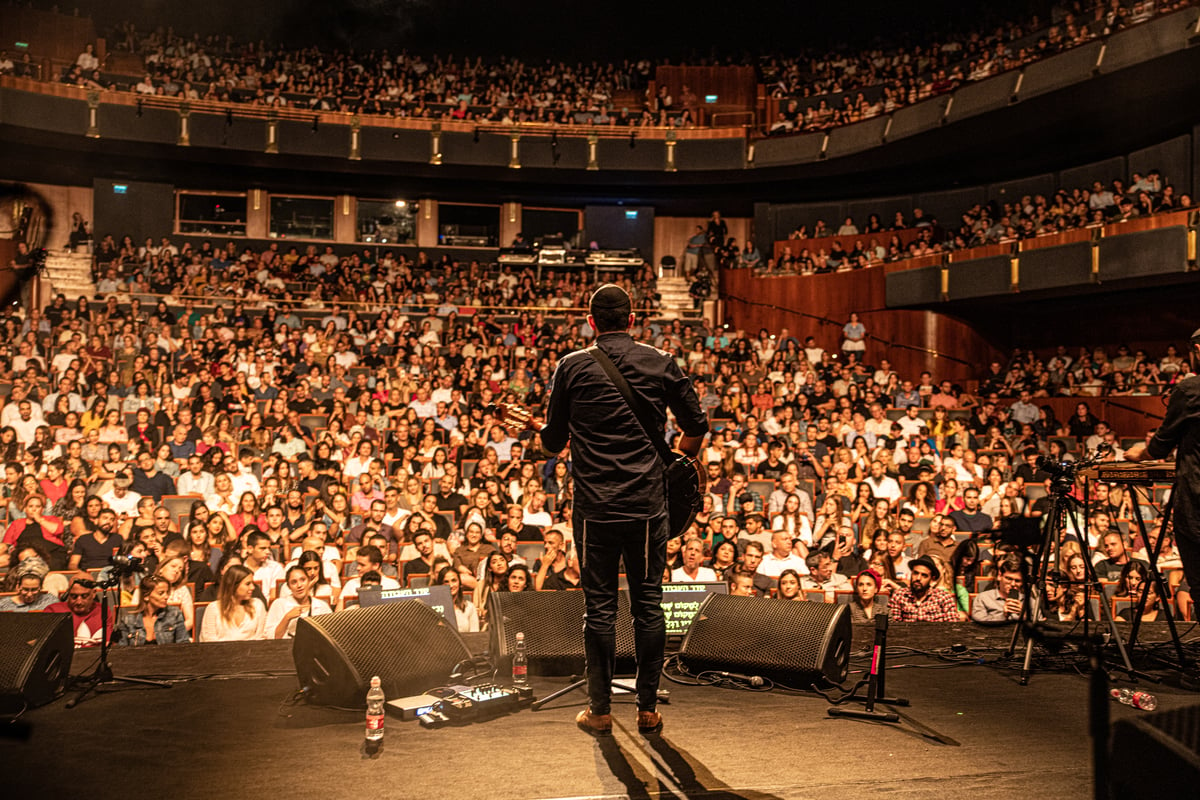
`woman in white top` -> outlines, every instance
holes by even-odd
[[[265,629],[268,636],[276,639],[293,638],[298,618],[304,616],[313,616],[332,613],[331,607],[322,599],[312,596],[311,590],[312,586],[304,566],[294,565],[286,572],[286,585],[289,591],[283,594],[272,603],[266,618]]]
[[[453,567],[444,567],[439,571],[436,581],[436,585],[449,585],[453,600],[458,630],[461,633],[479,631],[479,617],[475,605],[468,599],[463,591],[460,577]]]
[[[813,529],[808,517],[800,511],[801,502],[799,496],[793,493],[786,497],[783,512],[772,517],[771,530],[786,530],[793,540],[800,539],[806,547],[813,547]]]
[[[228,568],[222,576],[217,599],[205,613],[201,629],[200,642],[257,640],[265,638],[265,624],[267,613],[262,601],[254,596],[253,572],[241,565],[235,565]]]

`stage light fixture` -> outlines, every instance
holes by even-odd
[[[143,115],[143,101],[139,98],[136,103],[136,117],[141,118]]]

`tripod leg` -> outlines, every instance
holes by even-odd
[[[545,697],[538,700],[531,704],[531,710],[539,710],[548,703],[554,700],[578,689],[585,688],[587,684],[586,679],[581,679],[573,682],[567,686],[550,694]]]

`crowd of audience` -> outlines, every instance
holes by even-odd
[[[968,82],[979,81],[1119,31],[1132,24],[1190,5],[1192,0],[1169,2],[1122,2],[1118,0],[1085,0],[1057,9],[1049,25],[1036,15],[1022,20],[1009,20],[990,30],[979,28],[947,34],[938,41],[935,33],[912,45],[853,52],[846,51],[804,54],[767,60],[761,71],[773,97],[783,100],[783,107],[768,129],[771,135],[825,129],[864,120],[951,91]]]
[[[73,576],[105,568],[114,552],[144,559],[146,577],[124,580],[114,624],[123,644],[288,637],[298,617],[352,607],[364,586],[449,585],[461,631],[486,628],[490,592],[578,588],[569,451],[542,456],[536,434],[508,431],[492,412],[500,399],[525,405],[538,417],[557,358],[589,342],[594,334],[580,315],[554,312],[549,297],[580,305],[589,287],[582,280],[383,257],[176,248],[169,240],[125,252],[108,238],[104,301],[56,299],[44,309],[12,310],[0,324],[0,435],[6,526],[2,549],[6,611],[70,610],[80,645],[94,644],[100,632],[95,593]],[[1048,478],[1035,464],[1039,453],[1062,459],[1103,444],[1119,459],[1122,440],[1083,403],[1068,421],[1034,399],[1052,393],[1045,381],[1174,381],[1191,372],[1189,364],[1171,351],[1158,361],[1127,353],[1016,353],[1008,365],[991,364],[973,393],[929,375],[897,376],[882,353],[870,353],[864,323],[852,317],[838,341],[705,329],[682,320],[659,322],[642,312],[632,334],[669,352],[693,375],[714,429],[703,453],[710,489],[694,527],[669,544],[669,578],[678,581],[725,580],[733,592],[850,602],[855,620],[884,611],[897,620],[1010,619],[1022,576],[1010,549],[978,534],[1010,518],[1046,515]],[[1127,534],[1131,504],[1148,505],[1117,488],[1097,485],[1093,514],[1082,523],[1099,576],[1124,595],[1146,577],[1139,553],[1147,544]],[[1057,551],[1051,600],[1062,619],[1084,616],[1081,541],[1067,530]],[[205,297],[181,299],[165,292],[152,308],[128,297],[129,290],[160,289],[190,273]],[[514,305],[547,303],[540,313],[470,313],[457,302],[477,293]],[[1189,588],[1172,579],[1174,595],[1154,601],[1148,614],[1191,613]],[[653,290],[651,275],[626,281],[641,298]],[[297,303],[287,296],[293,279],[306,288]],[[257,281],[256,297],[231,291]]]
[[[874,213],[864,222],[848,217],[835,228],[818,218],[811,230],[804,224],[797,225],[788,235],[796,243],[787,245],[778,256],[765,256],[750,243],[743,250],[734,250],[727,261],[730,266],[755,269],[765,274],[811,274],[846,271],[881,264],[994,244],[1010,244],[1044,235],[1119,223],[1160,213],[1196,208],[1192,195],[1177,192],[1156,168],[1143,175],[1135,172],[1128,181],[1116,179],[1107,184],[1097,180],[1089,188],[1059,189],[1051,195],[1026,195],[1012,202],[993,201],[963,210],[957,224],[945,223],[915,207],[910,215],[898,210],[887,222]],[[905,243],[899,232],[917,230],[917,235]],[[807,246],[810,239],[825,240],[812,248]],[[830,245],[827,237],[837,237]]]
[[[403,51],[344,52],[237,41],[234,36],[184,36],[169,29],[140,31],[129,21],[110,33],[111,48],[141,56],[146,70],[142,76],[124,76],[105,72],[91,45],[56,80],[90,88],[120,88],[143,95],[403,117],[453,119],[504,124],[526,123],[688,127],[701,123],[701,98],[685,85],[676,97],[664,86],[649,90],[657,61],[647,58],[614,63],[526,62],[512,57],[495,60],[425,56]],[[974,28],[940,34],[926,32],[918,44],[893,43],[858,52],[843,46],[824,51],[811,48],[758,60],[759,79],[784,106],[767,130],[773,134],[829,128],[865,119],[1054,54],[1188,4],[1194,0],[1082,0],[1055,11],[1050,21],[1034,16],[999,23],[992,29]],[[0,72],[37,77],[36,66],[27,53],[16,62],[0,52]]]

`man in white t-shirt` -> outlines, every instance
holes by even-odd
[[[127,472],[122,472],[117,474],[113,481],[113,488],[100,496],[101,501],[115,512],[118,517],[136,517],[138,504],[141,499],[141,495],[135,492],[129,491],[132,481],[131,475]]]
[[[357,597],[362,574],[374,571],[381,575],[381,589],[396,589],[401,588],[399,582],[394,578],[382,574],[383,555],[381,550],[373,545],[365,545],[358,548],[355,555],[357,572],[356,576],[347,580],[344,584],[339,595],[338,610],[342,610],[345,606],[346,598]]]
[[[793,551],[793,542],[790,534],[782,530],[773,531],[771,543],[772,547],[771,552],[765,554],[761,563],[758,568],[758,572],[776,580],[785,569],[794,569],[799,575],[808,575],[808,569],[803,559]]]
[[[885,467],[881,461],[872,461],[870,468],[870,475],[865,481],[871,488],[873,495],[876,499],[886,498],[892,507],[896,506],[903,494],[897,481],[885,473]]]
[[[254,573],[254,580],[261,585],[264,596],[270,598],[275,591],[278,582],[284,580],[285,574],[283,566],[272,558],[270,537],[260,532],[253,532],[247,538],[244,565]]]
[[[715,571],[710,568],[702,566],[704,558],[704,542],[696,537],[685,543],[681,553],[682,565],[671,572],[671,583],[697,583],[716,582],[718,578]]]

